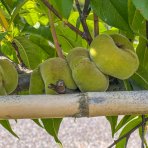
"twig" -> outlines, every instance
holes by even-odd
[[[87,39],[83,32],[81,31],[73,25],[67,21],[67,20],[62,18],[62,17],[52,5],[46,0],[42,0],[42,1],[46,7],[56,15],[60,20],[64,22],[64,24],[68,26],[68,27],[79,35],[86,40],[87,40]]]
[[[146,124],[142,122],[140,123],[128,132],[127,133],[116,140],[109,146],[107,147],[110,148],[111,148],[115,145],[120,141],[125,138],[129,136],[127,135],[129,135],[137,129],[144,124]],[[148,120],[148,118],[145,118],[145,122],[147,122]]]
[[[62,50],[58,41],[58,38],[57,37],[55,28],[53,20],[52,14],[50,10],[48,10],[49,21],[52,35],[54,42],[57,54],[58,54],[58,57],[64,58],[62,51]]]
[[[84,8],[82,12],[80,6],[80,5],[78,0],[75,0],[76,6],[78,10],[80,16],[80,20],[85,34],[84,34],[86,39],[89,45],[92,41],[92,38],[87,25],[86,20],[87,17],[90,11],[89,7],[90,1],[91,0],[85,0]]]
[[[14,41],[12,43],[13,48],[14,47],[18,60],[19,64],[24,67],[25,67],[25,65],[23,61],[19,52],[19,51],[18,47]]]
[[[95,38],[98,34],[99,36],[99,26],[98,22],[99,24],[99,19],[95,12],[93,12],[94,18],[94,36]]]
[[[142,127],[142,131],[141,144],[141,148],[144,148],[144,144],[145,136],[145,125],[146,123],[145,119],[145,115],[142,115],[142,123],[143,121]]]

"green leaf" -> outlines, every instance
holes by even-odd
[[[147,61],[148,56],[148,52],[147,41],[144,39],[140,37],[139,39],[139,43],[136,49],[136,52],[138,56],[140,63],[140,65],[144,67],[148,70],[148,59]]]
[[[129,80],[127,79],[128,80],[123,80],[124,84],[125,90],[129,91],[133,90],[132,86]]]
[[[138,10],[137,10],[131,1],[132,0],[129,0],[128,5],[128,12],[129,24],[133,32],[143,37],[144,38],[145,38],[146,26],[145,28],[146,24],[145,26],[145,20]]]
[[[55,57],[56,53],[55,47],[54,47],[53,43],[46,39],[40,36],[34,35],[30,35],[29,38],[29,40],[36,44],[41,48],[42,48],[42,50],[48,55],[44,57],[46,58],[44,59]]]
[[[117,124],[118,116],[106,116],[106,117],[109,122],[111,126],[112,133],[112,137],[114,137],[115,132],[115,128]]]
[[[127,4],[127,0],[117,0],[119,1],[111,0],[91,0],[91,6],[98,16],[105,22],[109,25],[112,26],[116,27],[122,30],[125,30],[131,32],[131,30],[128,23],[128,18],[127,11],[128,13]]]
[[[34,35],[45,38],[46,39],[52,41],[53,40],[52,37],[49,26],[46,26],[40,25],[39,29],[38,27],[37,29],[27,24],[26,24],[23,29],[22,32],[23,33]]]
[[[5,37],[7,34],[7,32],[0,32],[0,41],[2,41]]]
[[[8,120],[0,120],[0,124],[7,130],[14,136],[19,139],[19,138],[16,133],[12,130],[11,126]]]
[[[34,121],[39,127],[44,128],[42,124],[40,123],[40,119],[32,119],[32,121]]]
[[[33,26],[37,26],[41,24],[46,25],[47,25],[49,21],[48,22],[48,18],[47,15],[43,12],[45,11],[41,9],[43,8],[39,5],[38,4],[36,1],[32,1],[30,0],[26,2],[25,5],[24,4],[19,14],[22,18],[24,18],[29,25]]]
[[[148,1],[146,0],[138,1],[140,0],[132,0],[132,1],[136,8],[144,17],[144,18],[148,20]]]
[[[74,32],[66,26],[65,25],[64,26],[62,22],[58,22],[58,25],[56,27],[56,31],[58,36],[59,42],[64,52],[68,52],[74,47],[82,47],[82,41],[83,39],[79,36],[77,36],[75,32]]]
[[[143,88],[146,89],[148,89],[148,71],[143,67],[139,66],[139,68],[137,72],[135,72],[135,73],[131,78],[139,85]]]
[[[137,72],[135,72],[135,73],[131,78],[139,85],[143,88],[146,89],[148,89],[148,59],[147,61],[148,57],[148,52],[147,41],[145,39],[141,38],[139,38],[139,43],[136,50],[140,63],[140,65]]]
[[[73,0],[63,0],[65,1],[61,0],[50,0],[50,2],[56,9],[59,13],[61,15],[65,18],[68,19],[69,16],[72,9],[73,4]]]
[[[28,0],[19,0],[17,3],[16,7],[13,9],[11,16],[10,24],[11,24],[17,15],[20,11],[20,10],[22,7]]]
[[[31,69],[35,69],[41,62],[42,64],[43,59],[44,61],[46,56],[47,57],[45,52],[36,44],[35,44],[28,39],[22,36],[20,36],[15,38],[14,37],[14,41],[18,47],[19,52],[22,59],[24,63],[27,67]]]
[[[131,115],[125,115],[120,121],[116,127],[115,129],[115,133],[119,130],[129,122],[134,118],[137,116]]]
[[[121,132],[118,138],[119,138],[126,134],[134,128],[141,122],[141,118],[138,118],[134,119],[129,122],[128,121],[128,125],[127,123],[126,125]],[[116,144],[116,148],[120,148],[125,147],[126,143],[128,139],[126,138],[124,138]]]
[[[48,119],[41,119],[42,122],[46,131],[52,136],[53,136],[55,140],[59,145],[60,146],[62,147],[62,143],[61,142],[58,138],[58,133],[60,125],[62,121],[62,119],[60,118],[52,118]]]
[[[18,61],[17,57],[16,52],[11,43],[12,42],[6,41],[8,40],[4,40],[1,42],[1,46],[0,51],[2,53],[7,57],[16,63],[18,63]]]

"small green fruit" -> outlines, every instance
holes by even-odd
[[[41,75],[40,72],[39,68],[35,68],[37,69],[34,69],[31,75],[30,82],[29,90],[29,94],[44,94],[45,92],[44,83]]]
[[[129,40],[125,37],[121,35],[117,34],[109,35],[102,34],[102,35],[97,36],[92,42],[90,46],[90,56],[97,66],[102,72],[106,74],[123,80],[128,78],[133,75],[138,68],[139,64],[139,61],[137,56],[133,49],[133,47]]]
[[[99,70],[94,63],[90,61],[89,57],[89,53],[86,49],[79,47],[76,48],[72,49],[69,53],[67,57],[67,61],[68,61],[70,66],[72,70],[72,75],[75,82],[78,87],[81,91],[81,92],[104,91],[108,88],[108,85],[109,81],[107,76],[106,76],[101,72]]]
[[[0,95],[5,95],[9,94],[15,90],[17,86],[18,82],[18,74],[14,66],[9,60],[5,59],[0,59]]]
[[[71,69],[72,69],[78,65],[79,64],[79,60],[81,60],[81,59],[86,57],[87,59],[89,56],[89,51],[86,49],[82,47],[75,47],[77,48],[73,48],[69,53],[66,58],[67,58],[67,60]]]
[[[99,70],[94,63],[89,60],[88,58],[83,58],[85,59],[81,59],[81,61],[78,66],[75,67],[72,72],[73,77],[77,85],[81,91],[82,92],[90,92],[105,91],[107,90],[109,83],[108,77],[106,76],[101,72]]]
[[[77,87],[74,81],[73,80],[70,68],[69,69],[68,63],[64,59],[56,57],[57,58],[52,58],[47,60],[40,65],[40,71],[43,81],[45,85],[45,93],[48,94],[57,94],[54,90],[49,88],[50,83],[51,84],[56,85],[57,81],[63,80],[65,84],[66,88],[73,90],[75,90]]]

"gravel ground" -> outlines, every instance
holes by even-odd
[[[65,118],[62,123],[59,133],[59,137],[61,140],[63,144],[64,148],[105,148],[114,141],[111,137],[110,126],[106,119],[103,117],[95,117],[93,118],[83,118],[77,119],[69,118]],[[15,121],[11,120],[11,123],[14,130],[18,135],[20,137],[20,141],[12,136],[4,129],[0,126],[0,148],[58,148],[58,147],[51,136],[50,136],[33,122],[34,121],[28,120],[18,120],[17,124]],[[127,147],[130,148],[140,148],[141,143],[137,132],[133,133],[135,134],[132,134]]]

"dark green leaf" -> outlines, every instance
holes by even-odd
[[[29,34],[34,35],[45,38],[46,39],[52,41],[53,40],[52,37],[49,26],[41,26],[37,29],[27,24],[26,24],[22,31],[22,33],[25,33],[31,35]]]
[[[8,120],[0,120],[0,124],[7,130],[14,136],[19,139],[19,138],[16,133],[12,130],[11,126]]]
[[[144,39],[145,37],[145,30],[146,30],[145,28],[146,24],[145,26],[145,21],[143,17],[140,13],[135,7],[131,1],[132,0],[129,0],[128,6],[128,10],[129,24],[133,32],[143,37]]]
[[[10,23],[11,24],[17,15],[20,11],[20,10],[22,7],[28,0],[19,0],[17,3],[17,4],[13,11],[12,11]]]
[[[137,72],[135,72],[135,73],[131,78],[139,85],[143,88],[146,89],[148,89],[148,72],[144,67],[140,66],[139,67],[139,68]]]
[[[128,23],[128,18],[127,11],[128,13],[127,4],[127,0],[117,0],[119,1],[113,0],[91,0],[91,5],[93,9],[99,17],[109,25],[112,26],[116,27],[122,30],[125,30],[130,32],[131,30]]]
[[[146,0],[138,1],[140,0],[132,0],[133,4],[135,5],[137,9],[144,17],[144,18],[148,20],[148,1]]]
[[[68,19],[69,16],[72,9],[73,4],[73,0],[63,0],[65,1],[61,0],[50,0],[51,3],[58,11],[63,17]]]
[[[40,119],[32,119],[39,127],[44,128],[42,124],[40,123]]]
[[[41,119],[42,122],[46,131],[52,136],[53,136],[56,142],[61,146],[62,146],[62,144],[60,140],[58,138],[58,133],[59,129],[62,119],[60,118],[52,118],[48,119]]]
[[[106,116],[107,120],[110,122],[112,133],[112,137],[114,137],[115,132],[115,128],[117,124],[118,116]]]
[[[0,41],[2,41],[7,33],[8,32],[0,32]]]
[[[127,91],[129,91],[133,90],[132,86],[129,81],[130,80],[124,80],[123,83],[124,81],[124,86]]]
[[[139,38],[139,43],[137,47],[136,52],[138,56],[140,63],[140,65],[144,67],[148,70],[148,59],[147,61],[148,56],[148,52],[147,41],[145,39],[141,38]]]
[[[45,58],[45,59],[55,57],[56,53],[56,51],[54,47],[53,43],[46,39],[40,36],[34,35],[30,35],[29,37],[29,41],[30,39],[33,43],[37,44],[41,49],[42,47],[42,49],[47,55]]]
[[[148,52],[147,41],[145,39],[141,38],[139,39],[139,43],[136,50],[138,57],[139,57],[140,65],[137,72],[131,77],[135,82],[143,88],[146,89],[148,89],[148,59],[147,61],[148,57]]]
[[[47,55],[37,44],[35,44],[28,39],[22,36],[21,36],[14,38],[14,41],[18,47],[20,55],[24,63],[27,67],[31,69],[35,69],[41,62],[42,64],[42,61],[46,59]]]
[[[6,41],[8,40],[4,40],[1,42],[1,46],[0,51],[2,53],[7,57],[13,61],[17,63],[18,63],[18,61],[17,57],[16,52],[11,43],[12,42]]]

